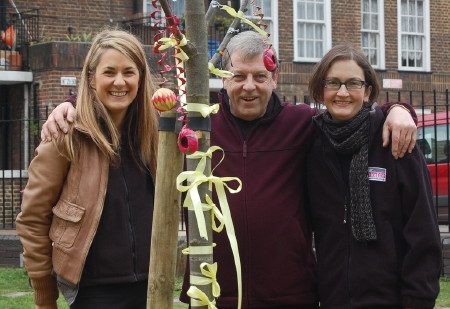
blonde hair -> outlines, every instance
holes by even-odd
[[[121,133],[127,135],[127,141],[134,159],[142,169],[147,170],[155,177],[156,173],[157,143],[158,130],[157,125],[157,114],[151,102],[151,98],[154,88],[144,50],[138,39],[128,32],[121,30],[104,30],[97,34],[86,57],[81,76],[76,105],[76,124],[81,126],[85,132],[108,158],[112,164],[117,161]],[[116,49],[135,63],[140,72],[140,80],[137,95],[127,110],[123,126],[123,132],[119,132],[107,110],[97,96],[95,90],[91,87],[91,83],[102,54],[109,49]],[[69,159],[75,159],[73,134],[67,144],[66,142]]]

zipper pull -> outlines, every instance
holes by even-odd
[[[348,215],[347,208],[347,197],[345,197],[344,210],[344,215],[343,224],[347,224],[347,219]]]
[[[247,156],[247,146],[245,141],[244,140],[243,149],[243,157],[246,158]]]

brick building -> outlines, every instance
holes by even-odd
[[[448,49],[450,45],[450,25],[447,21],[450,11],[450,2],[446,0],[356,0],[341,1],[321,0],[257,0],[264,14],[264,23],[268,25],[272,43],[278,49],[281,65],[278,92],[292,102],[308,102],[307,85],[309,76],[313,67],[327,50],[337,44],[350,44],[364,51],[377,71],[383,87],[380,103],[399,99],[410,102],[416,107],[422,102],[445,101],[445,92],[450,84],[450,66]],[[9,0],[0,0],[0,30],[5,30],[14,24],[17,32],[16,52],[22,55],[21,69],[13,65],[10,48],[4,43],[0,46],[0,90],[0,229],[13,228],[13,221],[20,207],[20,189],[26,184],[26,169],[38,142],[39,120],[50,110],[70,94],[76,92],[76,86],[89,43],[79,42],[103,27],[116,25],[135,30],[145,43],[152,44],[151,25],[155,22],[148,16],[153,9],[151,0],[103,0],[93,1],[17,0],[13,1],[21,15],[19,16]],[[184,0],[170,0],[176,14],[183,18]],[[150,63],[155,76],[159,77],[157,59],[149,47],[148,51]],[[210,79],[211,101],[216,101],[215,92],[221,87],[220,80]],[[239,8],[240,0],[218,2]],[[211,35],[211,45],[221,39]],[[18,122],[9,122],[14,119],[24,119]]]

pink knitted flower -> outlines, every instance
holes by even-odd
[[[197,135],[194,130],[189,129],[184,126],[178,136],[178,146],[181,151],[185,154],[189,151],[189,154],[192,154],[196,152],[198,148],[198,139]]]

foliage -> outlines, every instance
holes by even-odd
[[[92,37],[92,33],[82,33],[80,37],[80,41],[83,42],[92,42],[93,38]]]
[[[66,41],[73,42],[92,42],[93,39],[92,34],[91,32],[87,33],[83,32],[83,33],[77,35],[73,34],[67,34],[65,35],[66,39]]]
[[[230,26],[234,19],[234,18],[217,15],[216,15],[213,20],[213,24],[214,24],[216,30],[222,31],[227,30],[229,26]]]
[[[72,34],[67,34],[65,35],[66,41],[72,42],[76,41],[80,41],[81,37],[80,39],[80,36]]]

